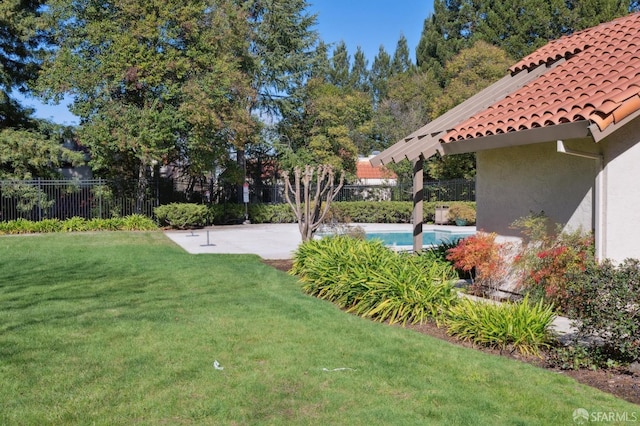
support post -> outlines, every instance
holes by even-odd
[[[422,250],[423,244],[423,201],[424,195],[423,172],[424,160],[421,155],[414,163],[413,168],[413,211],[412,215],[413,231],[413,251],[418,252]]]

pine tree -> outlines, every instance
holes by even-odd
[[[346,88],[350,86],[350,58],[345,42],[341,41],[334,50],[330,62],[331,66],[329,72],[329,82],[337,87]]]
[[[13,90],[24,92],[28,91],[27,82],[35,78],[38,70],[37,52],[40,48],[41,41],[36,32],[36,23],[43,0],[3,0],[0,4],[0,129],[21,127],[34,125],[29,119],[31,111],[23,109],[11,96]]]
[[[350,74],[350,87],[355,90],[367,93],[371,91],[369,76],[368,63],[364,53],[359,45],[354,55],[354,59]]]
[[[391,74],[391,58],[382,45],[381,45],[373,63],[370,73],[370,78],[374,103],[378,102],[385,98],[387,94],[387,90],[388,80]]]
[[[394,75],[404,73],[412,70],[413,66],[410,59],[408,44],[406,37],[403,35],[401,35],[397,43],[396,49],[394,53],[393,59],[391,63],[391,74]]]

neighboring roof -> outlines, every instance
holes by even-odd
[[[356,175],[358,179],[395,179],[397,178],[396,174],[386,168],[382,166],[372,166],[368,159],[363,159],[365,160],[358,161],[356,165]]]
[[[557,139],[592,136],[598,141],[640,113],[640,14],[635,13],[550,42],[510,68],[511,75],[507,76],[390,147],[372,160],[372,164],[383,164],[404,159],[414,160],[420,157],[427,158],[439,151],[448,153],[465,152],[511,144],[531,143],[554,139],[554,132],[558,135]],[[482,143],[459,143],[467,140],[482,140]]]

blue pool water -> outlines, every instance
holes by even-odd
[[[366,235],[366,239],[373,240],[381,240],[385,245],[392,246],[413,246],[413,236],[411,232],[368,232]],[[475,233],[469,233],[434,230],[428,230],[423,232],[423,246],[436,245],[446,242],[454,242],[458,240],[474,234]]]

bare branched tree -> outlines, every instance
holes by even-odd
[[[334,186],[335,173],[332,167],[328,165],[322,165],[315,167],[310,165],[306,165],[303,172],[299,166],[294,169],[294,183],[290,181],[288,172],[283,173],[285,184],[285,198],[296,216],[303,242],[311,240],[315,231],[319,228],[327,214],[332,200],[337,196],[344,183],[344,172],[341,173],[338,185]],[[315,182],[315,191],[312,195],[314,173],[318,173]],[[292,202],[290,194],[295,197]]]

